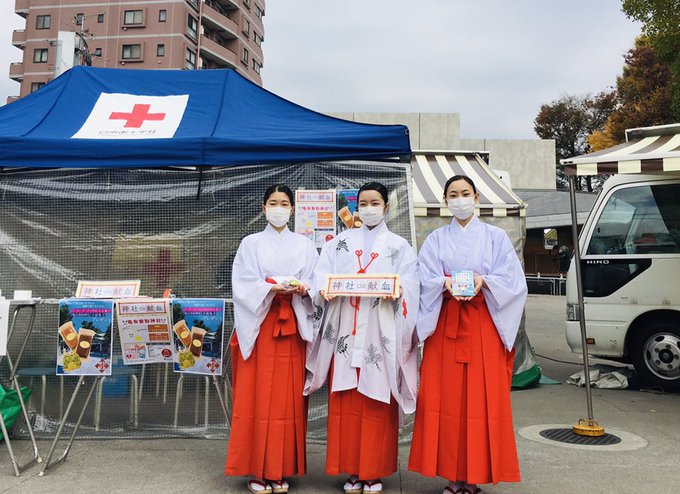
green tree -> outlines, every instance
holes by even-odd
[[[541,139],[554,139],[556,147],[557,169],[557,182],[558,188],[567,188],[567,180],[559,160],[583,154],[589,152],[588,136],[594,132],[603,128],[609,116],[616,106],[616,94],[613,90],[593,95],[578,96],[574,95],[565,95],[551,103],[542,105],[534,121],[534,130]],[[594,183],[590,176],[585,178],[587,190],[592,191]],[[582,189],[582,184],[578,180],[577,187]]]
[[[680,2],[676,0],[623,0],[622,9],[626,16],[642,23],[642,31],[656,51],[659,59],[667,64],[672,72],[675,80],[670,89],[672,114],[675,121],[680,121]]]

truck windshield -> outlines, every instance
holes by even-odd
[[[597,222],[588,246],[587,253],[593,255],[655,254],[680,253],[680,184],[668,184],[670,185],[638,186],[628,187],[615,191],[609,198]]]

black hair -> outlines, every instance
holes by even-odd
[[[456,181],[463,180],[467,182],[472,188],[474,193],[478,193],[476,187],[472,179],[467,176],[463,175],[455,175],[447,180],[444,189],[444,197],[448,196],[447,195],[448,189],[451,184]]]
[[[283,184],[278,184],[270,186],[266,190],[264,196],[263,204],[265,204],[271,195],[276,192],[281,192],[286,194],[289,198],[291,205],[294,203],[294,197],[293,193],[289,187]]]
[[[363,185],[360,188],[357,195],[357,201],[362,191],[367,191],[373,190],[380,193],[386,205],[388,202],[388,191],[386,187],[382,184],[374,181],[375,182],[370,182]]]

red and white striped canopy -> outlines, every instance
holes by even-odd
[[[680,172],[680,124],[668,125],[626,130],[626,142],[600,151],[571,158],[561,160],[561,164],[565,166],[565,174],[581,176],[590,175],[624,173],[628,174],[639,173]]]

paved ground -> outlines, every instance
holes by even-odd
[[[634,433],[648,441],[648,446],[637,450],[620,452],[579,450],[544,444],[517,437],[523,480],[522,484],[490,486],[485,490],[490,494],[561,494],[587,492],[632,494],[637,493],[680,494],[680,480],[677,473],[680,448],[680,396],[637,391],[594,390],[594,413],[604,426]],[[38,477],[39,467],[33,467],[18,478],[12,477],[5,448],[0,447],[0,493],[65,493],[82,492],[129,493],[146,492],[183,493],[246,493],[242,479],[226,479],[222,474],[226,445],[219,441],[180,439],[156,440],[84,441],[76,443],[66,463],[57,467],[45,477]],[[530,296],[527,308],[527,332],[538,354],[576,364],[565,364],[539,358],[546,375],[561,381],[578,370],[578,357],[570,353],[563,336],[564,297]],[[539,424],[572,424],[586,413],[584,390],[563,384],[516,392],[512,396],[516,429]],[[341,480],[323,475],[324,455],[322,446],[312,445],[308,457],[310,475],[291,484],[300,494],[340,492]],[[443,480],[425,479],[408,471],[405,467],[408,451],[406,447],[401,450],[399,472],[385,480],[385,492],[438,494],[442,490]],[[27,452],[26,442],[14,442],[20,451]],[[49,445],[42,443],[40,452],[46,452]]]

